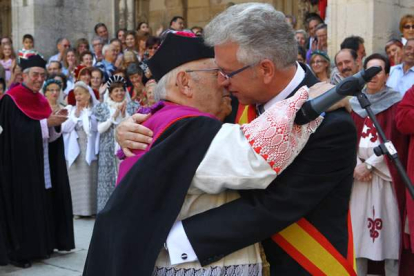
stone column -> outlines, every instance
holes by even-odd
[[[367,55],[377,52],[384,53],[384,48],[386,41],[393,37],[399,38],[400,34],[398,29],[398,25],[401,17],[407,13],[414,13],[414,1],[410,0],[390,0],[386,1],[376,0],[330,0],[328,3],[328,14],[329,18],[328,27],[328,48],[329,54],[332,58],[340,48],[340,44],[344,38],[353,35],[361,36],[365,41],[365,46]]]
[[[27,33],[32,34],[35,39],[35,49],[47,58],[56,52],[56,40],[60,37],[67,37],[73,46],[77,39],[84,37],[90,40],[94,35],[94,27],[96,23],[101,22],[107,25],[110,37],[114,36],[115,23],[114,16],[114,0],[92,0],[74,1],[52,0],[38,0],[34,1],[16,0],[12,1],[12,27],[13,41],[16,49],[22,48],[22,36]]]

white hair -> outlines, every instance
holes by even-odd
[[[239,47],[237,54],[238,61],[247,65],[257,63],[264,59],[270,59],[278,69],[282,69],[288,66],[295,64],[297,57],[297,45],[291,25],[285,21],[285,15],[281,12],[276,10],[270,4],[254,3],[241,4],[233,5],[217,16],[206,26],[204,34],[206,43],[210,46],[216,46],[231,42],[237,43]]]
[[[102,51],[102,55],[105,56],[107,50],[108,50],[113,46],[111,44],[107,44],[103,46]]]
[[[180,66],[175,68],[163,76],[158,82],[153,91],[154,100],[156,101],[165,100],[167,96],[167,88],[171,81],[176,78],[177,74],[184,69]]]

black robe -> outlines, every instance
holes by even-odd
[[[150,276],[153,272],[156,260],[171,228],[180,211],[192,179],[211,142],[221,126],[220,121],[206,117],[194,117],[180,120],[167,129],[156,141],[149,152],[142,156],[125,176],[113,193],[104,209],[98,215],[96,221],[83,275],[88,276],[94,275],[99,276],[126,276],[131,275]]]
[[[57,152],[52,145],[51,150],[52,163],[51,171],[59,173],[59,177],[52,175],[52,189],[46,190],[44,176],[43,140],[39,121],[29,118],[19,109],[11,98],[7,94],[0,100],[0,124],[4,130],[0,137],[0,234],[4,240],[0,240],[0,256],[7,256],[16,260],[30,260],[44,258],[51,254],[54,248],[69,250],[74,248],[73,229],[73,224],[68,220],[72,220],[70,191],[67,177],[66,166],[62,167],[64,161],[63,150],[60,145],[61,152]],[[62,238],[61,233],[71,233]],[[7,259],[3,257],[2,264],[6,263]],[[59,165],[58,169],[53,165]],[[61,197],[55,197],[58,193]]]

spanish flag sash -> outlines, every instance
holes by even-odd
[[[354,254],[353,237],[350,213],[348,213],[348,253],[347,258],[341,255],[331,243],[309,222],[304,218],[289,226],[280,232],[271,237],[273,241],[277,244],[290,256],[306,270],[312,275],[349,275],[356,276],[356,266]],[[239,104],[236,119],[237,124],[243,124],[251,122],[256,116],[256,109],[254,105],[245,106]]]

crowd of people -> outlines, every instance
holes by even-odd
[[[80,38],[76,42],[64,37],[56,39],[56,54],[45,60],[35,46],[35,38],[29,34],[22,36],[22,49],[15,52],[11,38],[2,37],[0,49],[0,265],[11,264],[26,268],[35,260],[47,258],[57,249],[69,251],[75,248],[72,219],[98,215],[84,275],[107,275],[110,270],[119,275],[179,275],[189,270],[206,275],[211,268],[224,273],[238,269],[241,275],[261,275],[269,262],[271,275],[304,275],[322,271],[327,274],[338,266],[350,275],[365,275],[378,268],[388,275],[409,275],[414,266],[414,201],[407,193],[401,177],[386,156],[375,156],[373,149],[382,142],[372,120],[355,98],[347,99],[315,121],[299,129],[283,126],[285,137],[292,146],[282,156],[277,134],[271,127],[283,121],[279,113],[291,114],[289,106],[300,108],[299,102],[316,92],[324,91],[361,70],[376,66],[383,68],[363,89],[387,137],[393,142],[410,177],[414,182],[414,130],[411,123],[414,118],[414,15],[404,15],[399,22],[401,37],[389,39],[381,53],[365,53],[364,38],[353,35],[344,39],[335,55],[328,54],[328,26],[317,13],[306,16],[305,30],[295,28],[295,21],[265,4],[238,4],[230,7],[211,21],[204,29],[197,26],[186,29],[184,17],[174,15],[167,30],[153,35],[147,22],[138,23],[136,30],[119,29],[112,39],[104,23],[95,24],[93,39]],[[295,228],[316,233],[313,242],[325,239],[330,249],[321,253],[339,259],[326,267],[310,257],[294,241],[303,239],[295,234]],[[304,92],[302,85],[316,88]],[[124,235],[116,234],[122,227]],[[294,115],[287,124],[293,125]]]

